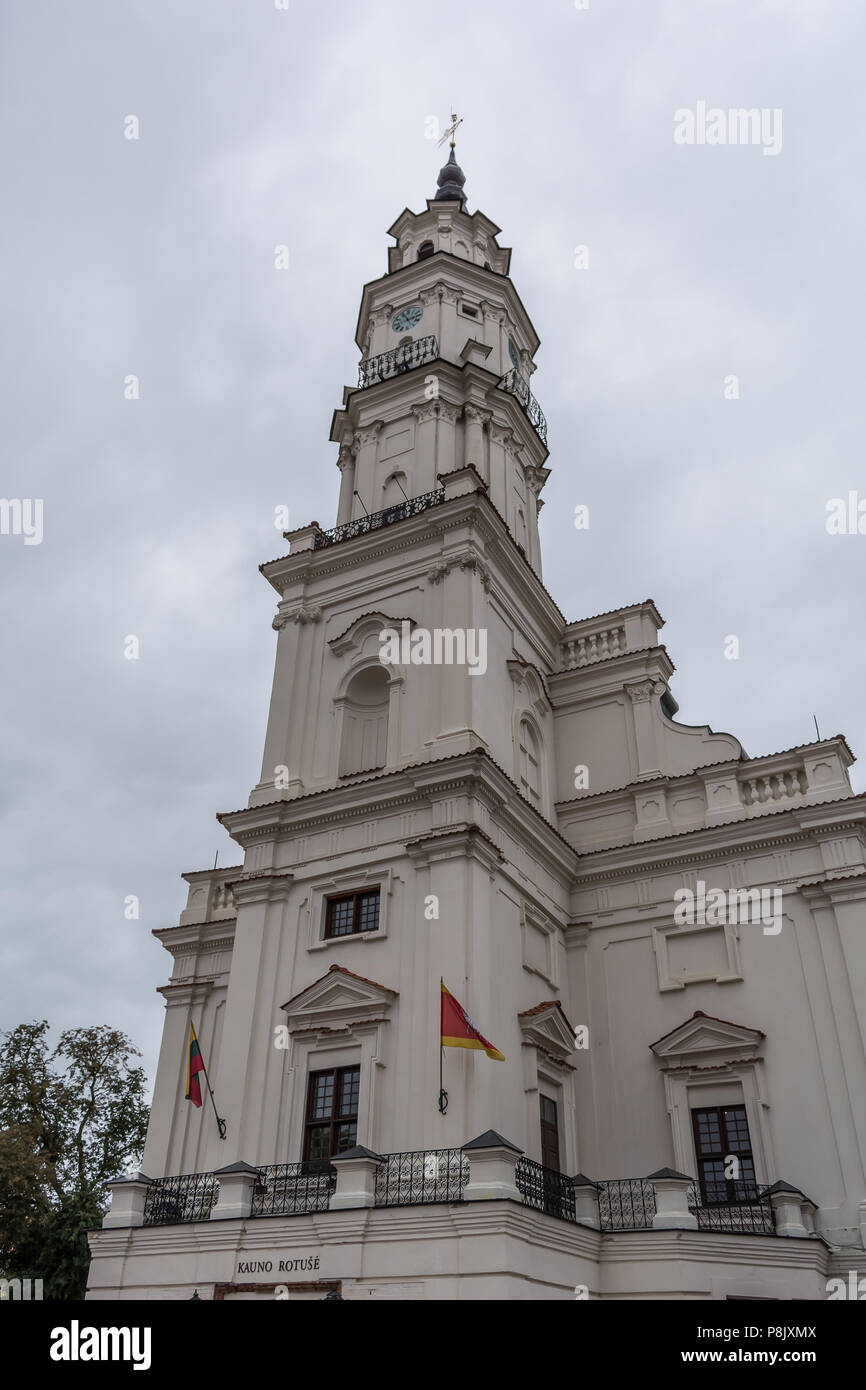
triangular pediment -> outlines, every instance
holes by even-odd
[[[698,1012],[688,1020],[649,1046],[658,1058],[688,1064],[697,1063],[712,1058],[720,1062],[734,1056],[753,1056],[765,1038],[764,1033],[760,1030]]]
[[[519,1014],[519,1021],[524,1042],[540,1046],[557,1057],[565,1059],[575,1050],[575,1035],[558,1001],[548,1001],[543,1004]]]
[[[379,1017],[389,1009],[397,995],[396,991],[335,965],[329,971],[282,1006],[292,1028],[315,1026],[345,1026],[354,1021],[374,1016]]]

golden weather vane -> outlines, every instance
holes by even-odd
[[[458,117],[457,113],[451,112],[451,122],[438,142],[441,147],[450,136],[450,145],[453,150],[455,146],[455,134],[458,127],[463,121],[463,117]]]

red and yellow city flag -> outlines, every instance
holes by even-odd
[[[190,1024],[189,1052],[188,1057],[186,1099],[191,1100],[197,1108],[201,1108],[202,1104],[201,1089],[198,1074],[204,1070],[204,1065],[195,1031],[191,1022]]]
[[[483,1050],[490,1059],[504,1061],[505,1057],[487,1040],[479,1032],[461,1005],[441,981],[441,1046],[445,1046]]]

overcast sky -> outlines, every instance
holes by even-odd
[[[187,896],[180,872],[241,860],[214,813],[240,807],[258,780],[275,645],[275,597],[256,567],[287,549],[274,527],[274,507],[288,505],[292,524],[334,524],[338,482],[329,416],[358,370],[353,336],[362,284],[386,271],[387,228],[404,206],[421,210],[442,162],[426,118],[464,114],[458,146],[469,203],[501,225],[515,283],[542,340],[533,388],[548,419],[551,470],[541,521],[546,584],[570,621],[652,596],[663,614],[681,720],[735,733],[753,757],[812,739],[844,731],[856,755],[866,746],[862,604],[866,535],[827,535],[827,499],[866,492],[864,458],[863,87],[866,12],[860,0],[604,0],[401,2],[276,0],[5,0],[2,17],[3,497],[44,499],[43,543],[2,534],[2,768],[0,1028],[45,1015],[55,1027],[107,1022],[130,1033],[154,1073],[170,959],[150,930],[174,924]],[[782,149],[675,144],[674,113],[701,103],[782,111]],[[590,530],[573,529],[575,505],[590,506]],[[277,244],[289,246],[289,271],[273,268]],[[124,399],[124,378],[139,376],[140,399]],[[124,899],[139,896],[140,920],[125,920]],[[127,636],[139,638],[140,660],[124,659]],[[740,660],[724,658],[727,636],[739,637]],[[739,399],[724,399],[728,376],[739,377]],[[575,269],[575,246],[588,247],[588,268]],[[139,139],[124,138],[127,117],[138,118]]]

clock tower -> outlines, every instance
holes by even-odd
[[[364,286],[355,340],[362,355],[357,390],[347,390],[332,423],[331,439],[339,445],[340,489],[338,525],[437,489],[439,474],[452,471],[458,463],[474,468],[512,535],[538,574],[541,563],[537,523],[541,490],[547,475],[546,421],[529,387],[540,342],[509,275],[511,251],[498,245],[499,228],[481,212],[469,213],[464,189],[465,177],[452,151],[439,176],[437,192],[420,215],[405,209],[389,229],[397,244],[388,251],[388,273]]]
[[[847,779],[852,756],[842,736],[751,759],[734,735],[677,721],[661,615],[650,599],[569,623],[543,585],[537,520],[548,470],[547,425],[531,388],[539,340],[515,287],[497,225],[469,204],[453,145],[432,199],[393,222],[386,273],[363,287],[356,337],[361,363],[331,422],[341,489],[334,526],[312,522],[286,534],[289,552],[260,566],[275,596],[276,660],[261,772],[245,806],[219,815],[243,862],[186,874],[189,898],[177,924],[154,932],[174,961],[142,1173],[117,1182],[103,1229],[93,1235],[89,1297],[273,1297],[276,1285],[299,1297],[480,1299],[604,1297],[825,1298],[829,1275],[866,1266],[866,1002],[865,998],[866,807]],[[224,1127],[185,1098],[190,1026],[194,1026]],[[450,1032],[468,1012],[489,1045],[448,1047],[440,1098],[441,981],[452,995]]]

